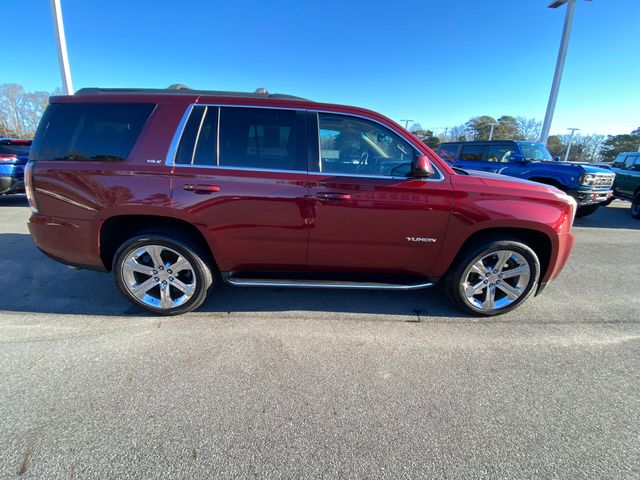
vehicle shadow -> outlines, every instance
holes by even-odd
[[[28,207],[28,202],[27,198],[25,194],[12,194],[10,195],[0,195],[0,207]]]
[[[113,316],[151,316],[124,299],[109,274],[85,270],[72,270],[48,258],[37,249],[28,234],[5,233],[0,235],[0,284],[4,286],[0,299],[0,311],[11,312]],[[258,313],[281,312],[283,317],[290,316],[290,312],[305,311],[344,314],[359,314],[388,315],[402,317],[406,321],[417,321],[422,317],[466,317],[451,305],[439,288],[404,292],[359,290],[343,290],[266,288],[241,288],[223,285],[213,291],[209,298],[197,313],[211,313],[213,318],[238,313]]]
[[[630,202],[616,200],[606,207],[600,207],[594,214],[581,218],[576,218],[574,222],[574,227],[604,228],[615,229],[625,229],[640,230],[640,221],[633,218],[630,213]]]

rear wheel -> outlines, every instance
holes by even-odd
[[[459,307],[467,312],[485,316],[491,316],[505,313],[514,309],[528,298],[533,292],[540,276],[540,263],[534,251],[523,243],[512,239],[488,242],[463,254],[446,278],[445,287],[449,296]]]
[[[599,204],[594,204],[596,205],[589,205],[578,207],[576,213],[576,217],[581,218],[592,214],[596,212],[599,206]]]
[[[150,312],[160,315],[175,315],[191,311],[199,307],[204,301],[213,282],[212,270],[203,259],[204,255],[199,254],[196,248],[186,242],[175,240],[161,234],[149,234],[132,238],[123,244],[116,252],[113,269],[116,282],[122,293],[133,303]]]
[[[634,196],[632,200],[631,209],[631,214],[634,219],[640,219],[640,192],[637,192]]]

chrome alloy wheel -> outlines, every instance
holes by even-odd
[[[133,250],[126,256],[122,265],[122,280],[128,291],[141,302],[151,307],[163,309],[170,309],[184,304],[193,296],[196,286],[196,275],[193,267],[187,259],[174,250],[165,246],[155,245],[146,245]]]
[[[498,310],[507,307],[517,300],[525,293],[531,277],[531,268],[524,256],[519,253],[509,250],[500,250],[477,257],[465,270],[462,276],[464,280],[461,286],[463,297],[466,303],[475,310],[482,312],[488,312]]]

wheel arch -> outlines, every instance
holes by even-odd
[[[99,238],[99,249],[100,257],[107,271],[111,271],[114,257],[117,250],[127,240],[137,235],[147,232],[162,233],[187,241],[200,250],[207,256],[205,260],[210,262],[210,266],[216,266],[215,258],[210,246],[201,230],[196,226],[188,222],[173,217],[150,215],[127,215],[110,216],[100,225]]]
[[[462,255],[474,246],[482,242],[486,242],[509,239],[520,241],[531,248],[536,254],[540,263],[540,281],[545,278],[550,265],[553,252],[553,244],[548,235],[541,231],[527,228],[495,227],[489,227],[477,231],[471,234],[463,243],[452,261],[447,273],[456,265]]]
[[[535,176],[528,178],[528,180],[547,185],[553,186],[562,190],[565,191],[569,188],[568,184],[563,184],[560,179],[550,177],[540,176]]]

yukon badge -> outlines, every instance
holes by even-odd
[[[407,236],[406,239],[407,241],[412,242],[432,243],[436,243],[436,239],[435,238],[425,237],[413,237]]]

